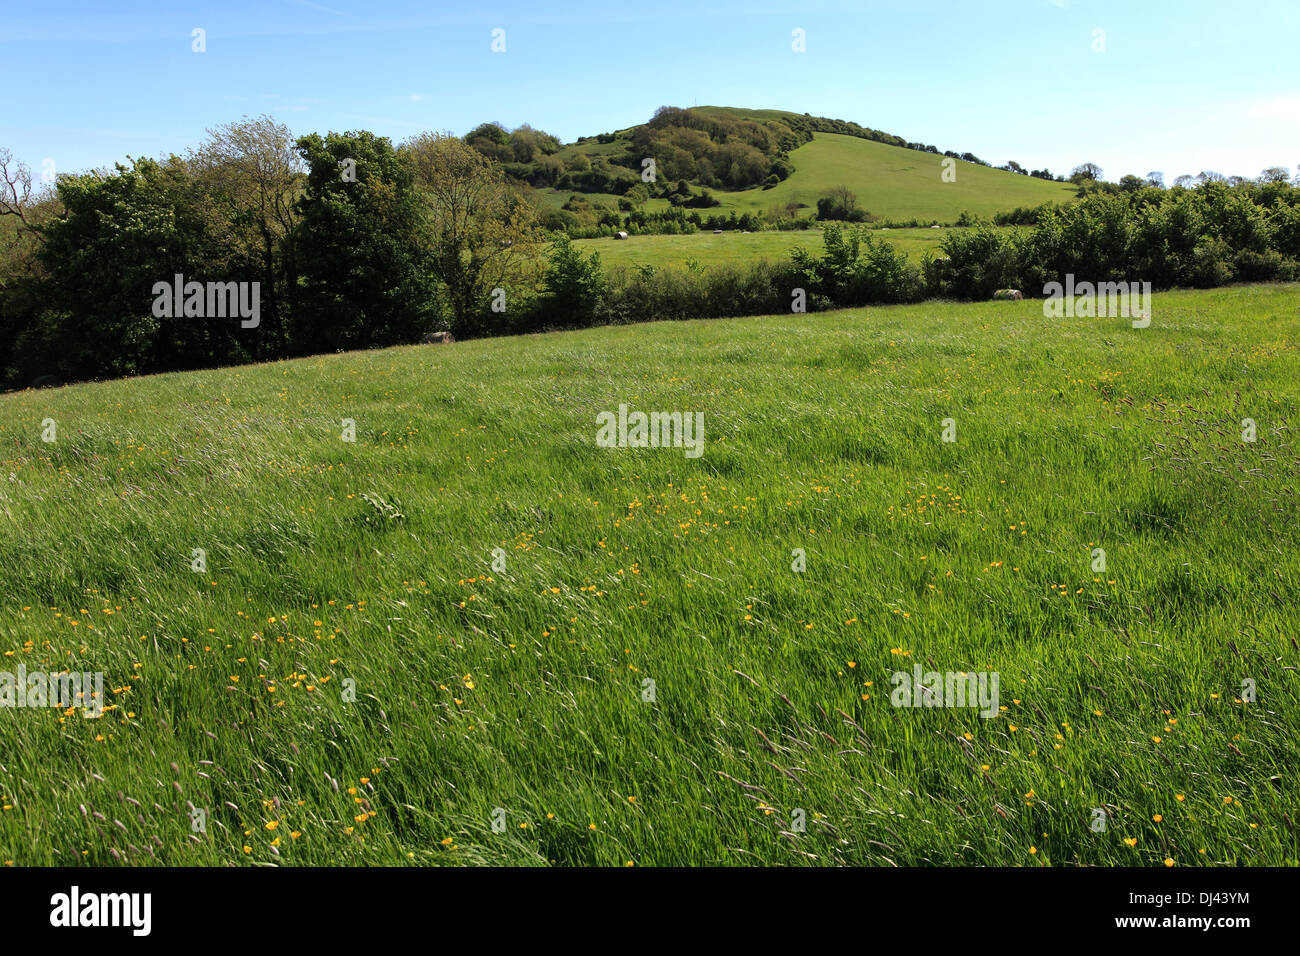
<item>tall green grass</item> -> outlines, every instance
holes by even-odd
[[[103,671],[113,709],[97,720],[49,709],[0,709],[0,864],[1025,864],[1296,864],[1297,658],[1297,287],[1275,286],[1157,294],[1150,329],[1119,319],[1044,320],[1039,302],[917,306],[641,326],[357,353],[0,397],[0,669]],[[1004,711],[986,721],[971,710],[891,707],[890,675],[918,664],[928,671],[997,671]],[[595,447],[596,414],[618,408],[704,412],[706,453]],[[1257,442],[1241,441],[1243,418],[1257,422]]]

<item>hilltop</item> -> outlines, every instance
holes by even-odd
[[[659,213],[677,207],[706,214],[761,214],[768,222],[812,216],[819,198],[834,187],[848,188],[869,216],[897,221],[956,223],[963,212],[983,218],[1007,210],[1073,199],[1077,188],[1044,170],[1027,171],[1013,161],[998,169],[969,152],[945,151],[848,121],[782,111],[708,106],[685,109],[663,107],[648,122],[562,144],[554,137],[526,126],[509,133],[495,124],[484,124],[467,134],[466,141],[500,163],[511,176],[533,188],[536,200],[552,212],[554,226],[579,227],[619,212]],[[945,160],[951,160],[948,180],[941,178]]]

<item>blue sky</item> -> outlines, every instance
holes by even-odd
[[[37,170],[47,158],[63,173],[109,164],[128,155],[158,156],[199,144],[207,127],[267,112],[298,133],[366,128],[399,141],[423,129],[464,133],[480,122],[530,123],[565,140],[644,122],[660,105],[724,105],[778,108],[848,119],[944,149],[973,152],[988,161],[1065,172],[1082,161],[1097,162],[1109,178],[1161,169],[1168,180],[1204,169],[1252,176],[1268,165],[1300,166],[1300,4],[1292,0],[1248,0],[1230,3],[1056,0],[900,0],[856,3],[726,2],[505,3],[473,8],[461,3],[400,0],[223,0],[219,2],[24,2],[4,1],[0,24],[0,66],[7,95],[0,117],[0,143]],[[492,30],[505,30],[505,53],[492,53]],[[194,28],[206,32],[206,53],[192,52]],[[792,50],[793,30],[805,31],[806,52]]]

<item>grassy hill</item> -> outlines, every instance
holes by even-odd
[[[842,135],[817,133],[813,141],[791,152],[790,157],[796,172],[775,187],[716,194],[726,208],[761,211],[793,200],[815,209],[817,199],[829,188],[843,184],[856,194],[861,207],[878,216],[891,219],[954,222],[963,211],[990,218],[994,213],[1049,202],[1066,202],[1074,198],[1076,186],[1048,181],[956,160],[956,181],[947,184],[940,179],[943,157]]]
[[[1044,319],[1040,302],[941,304],[620,328],[367,352],[0,396],[0,671],[102,671],[112,709],[96,720],[52,708],[4,710],[0,734],[0,863],[27,864],[942,864],[1295,865],[1300,790],[1287,784],[1300,758],[1295,420],[1300,404],[1296,286],[1157,294],[1149,329],[1118,319]],[[596,447],[596,414],[631,408],[704,413],[705,452]],[[892,707],[892,674],[936,671],[998,673],[1001,710],[987,720],[969,709]],[[1245,417],[1258,423],[1257,443],[1239,440]]]

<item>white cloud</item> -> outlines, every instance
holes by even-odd
[[[1278,120],[1286,120],[1300,122],[1300,97],[1284,97],[1253,105],[1246,111],[1249,117]]]

